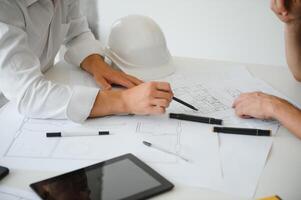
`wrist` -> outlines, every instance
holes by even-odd
[[[301,20],[297,19],[299,20],[294,20],[289,22],[285,24],[285,29],[287,32],[300,33],[301,29]]]
[[[81,64],[81,68],[82,68],[89,73],[94,76],[101,67],[103,65],[105,65],[105,63],[101,56],[97,54],[92,54],[94,55],[91,55],[84,59],[84,60]]]
[[[129,102],[128,90],[125,90],[121,91],[121,98],[123,102],[123,108],[126,113],[128,113],[132,114],[130,106],[128,102]]]
[[[276,98],[272,100],[271,106],[272,108],[270,114],[272,119],[273,118],[279,120],[280,118],[283,114],[283,112],[286,112],[289,107],[292,106],[290,103],[283,99],[277,98]]]
[[[124,99],[122,95],[122,91],[114,91],[110,90],[112,91],[105,91],[99,92],[96,99],[93,107],[91,113],[91,117],[101,116],[119,114],[126,114],[128,113],[126,107]]]

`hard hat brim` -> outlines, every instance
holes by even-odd
[[[128,74],[136,77],[140,79],[145,81],[149,81],[163,78],[170,75],[174,73],[176,69],[173,61],[172,56],[166,64],[156,66],[148,67],[139,67],[127,66],[118,59],[109,53],[107,56],[112,62],[114,65],[124,72]]]

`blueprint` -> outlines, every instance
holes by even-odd
[[[232,126],[271,129],[275,135],[280,124],[276,121],[267,121],[252,119],[241,119],[235,116],[232,106],[233,100],[243,92],[262,91],[281,96],[278,92],[262,81],[254,78],[244,68],[239,68],[231,74],[213,74],[218,80],[194,80],[177,73],[165,79],[171,83],[175,96],[199,108],[198,112],[193,111],[176,102],[172,102],[165,116],[111,116],[88,120],[82,124],[75,124],[66,120],[52,120],[30,119],[19,115],[14,102],[7,103],[0,111],[0,126],[4,131],[0,132],[0,164],[12,168],[38,170],[45,170],[65,172],[109,159],[127,153],[133,153],[167,178],[176,183],[199,187],[203,187],[225,192],[244,197],[251,198],[255,193],[258,180],[266,162],[268,153],[272,145],[272,138],[241,136],[229,136],[212,133],[212,125],[177,120],[168,118],[168,113],[171,112],[210,116],[223,119],[225,126]],[[92,131],[110,131],[110,135],[98,136],[50,138],[46,138],[46,132],[75,131]],[[141,141],[147,141],[163,147],[167,150],[189,159],[188,163],[177,157],[143,145]],[[234,167],[244,167],[242,172],[233,170]],[[89,78],[86,73],[84,78]],[[240,190],[234,189],[240,187]]]

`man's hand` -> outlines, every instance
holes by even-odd
[[[148,82],[128,90],[125,90],[123,94],[124,101],[126,102],[126,109],[128,113],[135,114],[143,115],[152,114],[161,114],[165,113],[166,109],[169,105],[172,100],[173,94],[169,83],[163,82]]]
[[[243,118],[248,118],[271,119],[276,119],[285,127],[301,139],[301,110],[296,107],[287,101],[283,99],[270,95],[259,92],[255,92],[251,93],[246,93],[239,96],[234,102],[233,106],[237,115]]]
[[[275,111],[277,108],[277,106],[281,106],[289,103],[284,100],[277,97],[260,92],[253,92],[251,93],[246,93],[242,94],[234,101],[233,106],[237,115],[240,117],[245,118],[253,118],[251,117],[262,119],[268,119],[275,118]]]
[[[115,84],[120,85],[127,88],[131,88],[140,84],[144,82],[142,81],[137,78],[120,71],[113,69],[107,64],[104,62],[102,58],[98,55],[92,55],[90,56],[89,56],[82,62],[81,67],[92,75],[97,83],[101,88],[105,90],[109,90],[112,88],[112,84]]]
[[[276,14],[279,19],[285,23],[290,23],[301,20],[301,0],[271,0],[271,7],[272,11]]]
[[[166,109],[169,105],[173,97],[173,93],[169,84],[164,82],[148,82],[132,88],[126,90],[106,91],[102,91],[98,94],[91,112],[90,117],[95,117],[116,114],[122,114],[155,115],[161,114],[165,113]]]

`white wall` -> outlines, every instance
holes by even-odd
[[[138,14],[147,15],[153,18],[162,28],[167,40],[170,51],[173,55],[178,56],[236,61],[251,63],[269,64],[278,65],[285,65],[285,58],[282,25],[270,10],[269,5],[269,0],[99,0],[100,24],[100,35],[102,40],[106,40],[112,23],[117,19],[128,14]]]

